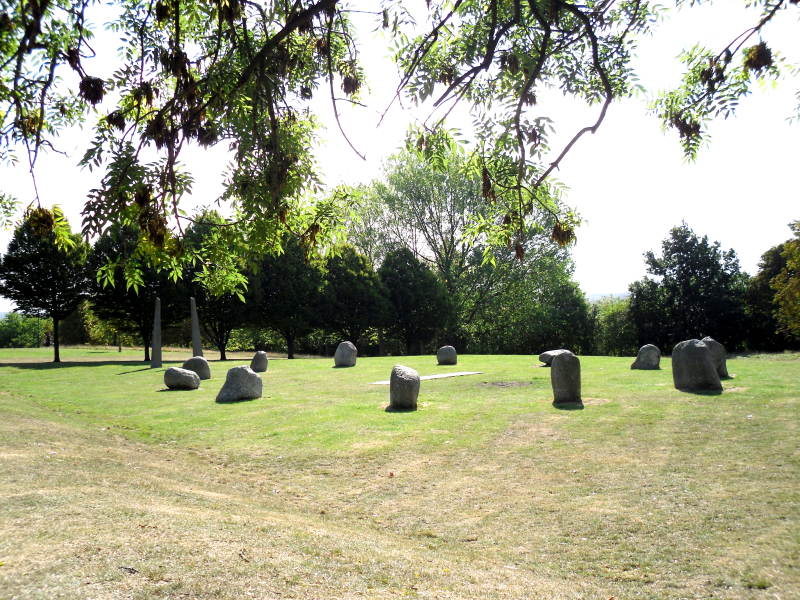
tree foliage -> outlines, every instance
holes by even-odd
[[[795,234],[795,239],[788,240],[784,245],[781,255],[785,263],[776,276],[772,279],[771,284],[775,292],[774,300],[777,305],[777,311],[776,316],[782,332],[788,333],[796,338],[800,338],[800,220],[789,225]]]
[[[45,335],[52,331],[52,323],[48,320],[35,317],[29,317],[16,312],[12,312],[3,316],[0,320],[0,348],[16,348],[39,347],[45,339]]]
[[[336,201],[308,202],[308,197],[319,190],[319,175],[311,153],[319,123],[314,99],[325,95],[337,115],[340,102],[357,102],[366,83],[359,61],[359,37],[353,14],[366,12],[362,5],[341,0],[312,0],[253,2],[242,0],[117,0],[102,14],[93,0],[0,0],[0,159],[13,160],[20,149],[33,173],[41,150],[56,146],[60,133],[71,124],[93,121],[93,135],[80,164],[103,170],[101,185],[90,193],[83,212],[83,233],[98,236],[113,226],[136,226],[141,232],[137,242],[144,251],[165,256],[162,267],[178,273],[183,259],[181,199],[192,190],[192,174],[179,160],[187,147],[230,147],[233,157],[225,176],[223,199],[230,205],[229,238],[256,255],[279,246],[289,233],[308,246],[323,242],[342,216]],[[551,176],[581,136],[598,131],[612,100],[630,95],[637,85],[631,63],[637,39],[653,30],[661,5],[645,0],[451,0],[427,3],[427,10],[408,0],[389,0],[371,6],[373,23],[387,34],[402,75],[397,91],[416,102],[430,101],[436,110],[420,129],[409,134],[409,145],[432,161],[447,138],[444,120],[457,102],[471,104],[477,133],[482,197],[493,216],[482,221],[479,230],[490,242],[502,245],[522,239],[543,210],[551,215],[551,234],[560,244],[572,240],[576,217],[561,204]],[[753,29],[717,54],[700,49],[686,55],[690,70],[685,89],[666,98],[656,109],[666,122],[678,127],[691,153],[707,116],[730,113],[737,99],[747,93],[753,74],[774,73],[775,56],[766,45],[746,42],[780,13],[797,10],[795,0],[746,0],[763,11]],[[587,120],[562,147],[550,147],[554,125],[550,108],[541,103],[544,91],[553,87],[589,103]],[[111,15],[107,25],[121,43],[113,74],[98,71],[92,33],[100,14]],[[226,253],[218,245],[213,268],[230,271],[241,267],[223,259]],[[224,276],[217,279],[233,291],[236,283]]]
[[[27,212],[24,219],[15,230],[5,255],[0,262],[0,293],[15,303],[19,311],[29,316],[50,318],[53,322],[54,346],[54,362],[60,362],[59,349],[59,322],[69,315],[86,295],[88,286],[86,263],[88,248],[78,235],[73,234],[61,235],[61,245],[53,229],[69,230],[69,225],[59,209],[48,210],[36,208]]]
[[[453,316],[451,304],[444,286],[434,273],[417,259],[411,251],[406,248],[398,248],[388,253],[378,271],[380,277],[387,290],[392,309],[389,330],[400,338],[404,343],[408,353],[421,353],[437,334],[447,328]]]
[[[617,356],[627,356],[636,355],[638,349],[636,329],[630,313],[630,302],[628,298],[620,298],[608,297],[600,300],[595,304],[596,310],[596,319],[594,335],[594,352],[600,355]]]
[[[670,348],[680,340],[712,336],[730,349],[740,347],[745,339],[746,333],[743,297],[748,277],[740,271],[738,259],[734,250],[722,250],[719,242],[710,243],[707,236],[698,237],[685,223],[672,229],[669,235],[662,243],[662,253],[659,257],[651,251],[645,253],[646,271],[655,278],[646,278],[631,285],[630,310],[637,328],[639,344],[651,343],[663,348]]]

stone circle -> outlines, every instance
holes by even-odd
[[[195,356],[188,359],[183,363],[182,368],[195,372],[199,376],[200,380],[207,380],[211,378],[211,370],[208,362],[203,356]]]
[[[395,365],[392,370],[390,378],[390,400],[389,411],[412,411],[417,409],[417,401],[420,385],[420,377],[416,370],[402,365]]]
[[[252,359],[250,364],[250,368],[255,372],[266,372],[268,368],[268,357],[266,351],[257,351]]]
[[[660,369],[660,362],[661,352],[657,346],[650,344],[646,344],[639,349],[637,356],[630,369],[647,370],[656,370]]]
[[[357,350],[355,345],[349,341],[343,341],[338,346],[334,355],[334,367],[352,367],[356,365],[357,355]]]
[[[674,385],[676,389],[689,392],[722,392],[722,387],[719,375],[715,366],[712,354],[708,345],[697,339],[681,341],[675,346],[672,352],[672,370]]]
[[[438,349],[437,354],[437,359],[438,365],[457,365],[457,353],[454,347],[449,345],[445,345]]]
[[[569,352],[557,354],[551,364],[551,381],[554,397],[553,404],[557,406],[564,405],[582,406],[581,393],[580,362],[577,356]]]
[[[225,382],[219,392],[216,398],[216,402],[232,402],[258,398],[262,396],[262,390],[263,384],[259,375],[247,366],[238,366],[228,370]]]
[[[191,370],[175,367],[169,367],[164,374],[164,384],[170,389],[175,389],[190,390],[197,389],[200,385],[200,378],[197,373]]]

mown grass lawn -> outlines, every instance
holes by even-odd
[[[668,358],[659,372],[631,371],[629,358],[582,357],[584,411],[565,411],[552,408],[548,371],[531,356],[460,356],[458,366],[438,367],[433,357],[361,358],[354,369],[334,369],[330,359],[270,360],[262,399],[234,404],[213,402],[228,368],[246,361],[211,362],[213,378],[193,392],[164,391],[163,374],[129,355],[98,349],[64,349],[61,366],[53,366],[40,351],[1,350],[0,359],[0,598],[599,598],[800,598],[800,355],[740,357],[729,361],[730,378],[721,396],[692,395],[673,390]],[[417,413],[387,413],[388,387],[369,384],[386,378],[397,362],[416,368],[422,375],[453,371],[483,371],[480,375],[423,381]]]

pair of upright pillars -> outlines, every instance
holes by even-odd
[[[162,364],[161,322],[161,308],[160,297],[155,299],[154,321],[151,342],[152,349],[151,354],[151,368],[161,368]],[[192,348],[193,356],[203,356],[200,333],[199,322],[197,314],[195,298],[190,296],[190,312],[191,320]]]

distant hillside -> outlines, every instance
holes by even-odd
[[[595,302],[604,298],[610,298],[608,297],[617,298],[626,298],[630,296],[629,292],[614,292],[612,293],[599,293],[587,294],[587,299],[591,302]]]

